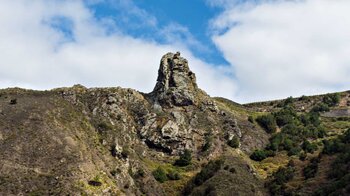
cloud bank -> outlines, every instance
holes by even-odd
[[[182,51],[184,57],[188,58],[191,67],[197,74],[199,85],[211,95],[218,95],[233,98],[235,90],[234,83],[221,68],[210,65],[193,56],[185,44],[178,42],[163,44],[147,39],[137,38],[126,34],[109,18],[96,18],[93,13],[83,1],[54,1],[38,0],[34,1],[28,0],[8,0],[0,3],[0,88],[16,86],[37,89],[48,89],[63,86],[69,86],[79,83],[89,87],[102,86],[118,86],[134,88],[144,92],[150,92],[154,87],[161,56],[170,51]],[[142,10],[134,8],[133,17],[148,15]],[[143,21],[147,24],[156,25],[156,20],[152,17],[148,17],[151,21]],[[99,1],[89,1],[89,3],[99,3]]]
[[[249,1],[238,5],[236,0],[234,6],[227,1],[222,0],[218,2],[211,1],[211,5],[228,7],[224,12],[212,21],[213,40],[230,64],[236,76],[239,88],[236,95],[238,101],[245,102],[278,98],[284,98],[291,95],[296,96],[304,94],[308,95],[349,89],[350,85],[349,75],[350,71],[350,1],[342,0],[333,1],[329,0],[316,0],[294,1],[281,0],[277,1]]]
[[[199,86],[213,96],[222,96],[241,103],[281,98],[291,96],[307,95],[344,90],[348,90],[350,85],[350,14],[350,2],[346,0],[252,0],[248,1],[238,0],[206,0],[209,6],[221,7],[223,12],[209,22],[208,30],[215,45],[230,64],[224,67],[207,63],[199,57],[193,55],[193,50],[207,50],[206,46],[194,37],[187,27],[182,26],[174,21],[160,28],[156,17],[135,5],[132,1],[111,1],[117,14],[112,17],[97,17],[91,7],[110,0],[69,1],[65,0],[5,0],[0,5],[0,88],[16,86],[35,89],[48,89],[63,86],[69,86],[79,83],[89,87],[118,86],[129,87],[145,92],[150,92],[155,84],[160,57],[170,51],[180,51],[189,61],[191,69],[196,72]],[[148,28],[149,32],[142,35],[142,30]],[[149,34],[153,34],[159,37],[153,39]],[[126,9],[132,12],[121,12]],[[133,31],[141,34],[137,36]]]

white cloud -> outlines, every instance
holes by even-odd
[[[112,22],[107,19],[98,21],[82,1],[68,1],[61,0],[53,1],[39,0],[35,1],[23,0],[5,0],[0,5],[0,87],[5,88],[11,86],[17,86],[38,89],[48,89],[63,86],[69,86],[80,83],[89,87],[98,86],[118,86],[134,88],[147,93],[152,90],[156,80],[158,67],[161,56],[169,51],[183,51],[184,56],[188,58],[191,67],[197,74],[199,85],[211,95],[218,95],[232,98],[235,88],[232,81],[224,75],[222,70],[206,63],[193,56],[185,45],[168,44],[166,45],[125,35],[116,30],[112,32],[108,32]],[[57,26],[69,24],[65,31]],[[150,24],[156,24],[154,18],[150,17]],[[100,1],[88,1],[92,4]],[[148,13],[141,12],[141,16]]]
[[[170,23],[161,29],[159,33],[167,43],[170,43],[178,45],[187,45],[185,46],[191,49],[195,49],[199,51],[208,52],[209,48],[194,37],[187,27],[181,25],[177,23]]]
[[[296,96],[304,94],[312,94],[343,90],[349,89],[350,83],[349,75],[350,71],[350,1],[344,0],[314,0],[296,1],[281,0],[277,1],[261,1],[257,3],[253,3],[231,6],[211,22],[216,34],[212,37],[216,46],[223,52],[224,56],[231,64],[237,78],[239,89],[237,96],[238,101],[244,102],[286,97],[291,95]],[[216,33],[222,31],[225,33]]]

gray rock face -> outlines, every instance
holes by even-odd
[[[180,57],[180,53],[179,52],[175,54],[171,53],[165,54],[162,58],[160,63],[160,67],[158,73],[158,77],[156,85],[152,93],[153,97],[155,97],[155,101],[158,101],[161,105],[176,106],[184,106],[193,105],[196,100],[196,94],[198,90],[195,74],[189,69],[188,62],[185,58]]]

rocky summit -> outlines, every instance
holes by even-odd
[[[349,163],[346,152],[349,146],[350,122],[348,113],[338,111],[348,111],[350,104],[350,92],[345,92],[308,97],[290,98],[274,101],[242,105],[223,98],[212,98],[197,86],[195,74],[190,70],[189,62],[178,53],[166,53],[161,59],[155,89],[149,93],[142,93],[132,89],[116,88],[87,88],[81,85],[66,88],[59,88],[48,91],[38,91],[14,88],[0,90],[0,195],[249,195],[322,195],[323,192],[338,195],[346,195],[348,190]],[[332,173],[335,167],[340,168],[340,173]]]
[[[158,73],[158,77],[156,86],[151,94],[154,96],[154,100],[162,105],[173,106],[186,106],[195,104],[196,100],[198,100],[198,96],[199,90],[197,86],[195,74],[189,69],[188,62],[186,59],[180,56],[180,52],[174,53],[168,53],[162,57]]]

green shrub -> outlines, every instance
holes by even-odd
[[[233,148],[238,148],[240,144],[239,138],[236,136],[235,135],[232,139],[227,142],[228,145]]]
[[[281,127],[287,124],[292,122],[293,120],[293,116],[285,114],[283,115],[277,115],[276,118],[276,122],[279,127]]]
[[[180,174],[176,171],[175,170],[171,170],[167,175],[168,179],[171,180],[180,180],[181,178]]]
[[[112,127],[109,123],[105,122],[101,122],[97,124],[97,128],[100,133],[104,132],[108,130],[112,129]]]
[[[267,186],[269,190],[272,195],[288,195],[286,191],[285,183],[286,183],[294,178],[294,173],[295,171],[293,167],[289,166],[287,167],[281,167],[272,175],[273,179],[269,184],[268,182]]]
[[[349,195],[350,191],[350,145],[349,138],[350,140],[350,128],[344,134],[335,139],[331,140],[323,140],[324,148],[322,153],[327,154],[335,154],[336,158],[332,164],[328,172],[329,183],[320,189],[315,191],[314,195]]]
[[[316,144],[313,144],[311,143],[307,140],[305,140],[302,145],[302,149],[306,152],[309,153],[313,153],[318,148]]]
[[[306,159],[307,155],[305,152],[303,152],[299,154],[299,160],[304,161]]]
[[[299,146],[296,146],[292,147],[292,148],[288,150],[288,156],[298,155],[300,153],[301,149]]]
[[[202,152],[204,152],[210,149],[211,145],[211,142],[206,141],[202,147]]]
[[[272,151],[264,150],[255,150],[250,156],[251,159],[257,161],[261,161],[268,157],[273,155]]]
[[[318,170],[318,164],[319,160],[318,158],[314,158],[312,159],[311,159],[310,163],[303,169],[303,173],[306,180],[307,179],[315,177],[316,174]]]
[[[349,144],[350,142],[350,127],[344,134],[342,138],[342,142],[347,143]]]
[[[336,106],[340,101],[340,95],[339,93],[336,93],[332,94],[328,94],[323,97],[323,102],[329,106],[329,107]]]
[[[335,139],[333,140],[323,140],[324,147],[322,153],[327,154],[334,154],[342,151],[343,150],[345,145],[342,143],[340,139]]]
[[[310,98],[304,95],[303,95],[297,100],[302,101],[308,101],[309,99]]]
[[[212,140],[213,140],[212,136],[212,132],[210,131],[206,133],[205,136],[205,142],[203,146],[202,147],[202,151],[204,152],[208,150],[212,145]]]
[[[293,103],[294,102],[293,97],[291,97],[291,96],[287,98],[283,101],[277,104],[277,108],[278,107],[282,108],[280,107],[286,107]]]
[[[175,166],[179,166],[181,167],[186,166],[191,164],[192,157],[191,152],[191,151],[187,149],[180,155],[179,159],[176,160],[174,164]]]
[[[154,177],[158,182],[162,183],[168,180],[167,174],[166,173],[164,169],[160,167],[157,168],[157,169],[152,172],[152,173]]]
[[[141,167],[140,170],[139,168],[135,174],[135,176],[136,178],[145,177],[145,172]]]
[[[292,123],[293,124],[288,124],[283,127],[281,131],[282,133],[287,135],[287,134],[292,136],[296,136],[300,134],[301,132],[301,127],[297,126],[296,124]]]
[[[349,187],[350,181],[350,174],[346,174],[348,175],[345,175],[341,178],[331,182],[323,186],[319,189],[315,191],[313,195],[317,196],[336,195],[349,195],[350,191]],[[347,193],[344,193],[343,190],[347,191]]]
[[[295,170],[294,169],[294,168],[290,166],[288,167],[282,167],[278,169],[276,173],[273,174],[273,176],[277,182],[281,184],[281,183],[285,183],[291,180],[292,178],[293,180]]]
[[[249,117],[248,115],[248,121],[252,123],[254,123],[254,117],[250,115]]]
[[[313,112],[328,112],[330,110],[328,105],[324,103],[319,103],[319,104],[315,106],[310,110]]]
[[[277,125],[281,127],[287,124],[293,123],[295,115],[296,117],[297,115],[296,111],[292,107],[288,106],[275,113],[274,112],[274,116],[276,120]]]
[[[257,117],[256,121],[257,121],[259,125],[265,129],[268,133],[273,133],[275,132],[277,127],[275,119],[273,115],[269,114],[265,115],[264,115]]]
[[[316,127],[320,125],[320,120],[319,116],[320,117],[319,113],[311,112],[309,113],[308,114],[310,123],[314,126],[316,126]]]
[[[286,138],[282,144],[284,150],[288,151],[293,148],[295,144],[294,144],[293,140],[292,140],[288,138]]]
[[[194,184],[198,186],[199,186],[204,183],[204,182],[210,178],[215,175],[216,172],[220,170],[224,162],[221,160],[214,160],[216,161],[211,161],[195,176],[194,180]]]
[[[305,126],[307,126],[312,125],[316,127],[320,125],[320,118],[319,120],[320,114],[317,112],[312,111],[310,112],[309,113],[300,115],[299,119],[301,123]]]
[[[279,133],[274,135],[270,138],[270,142],[266,148],[266,149],[270,150],[275,151],[279,150],[279,148],[281,144],[284,139],[284,135],[281,133]]]
[[[284,105],[285,106],[286,106],[293,103],[294,101],[292,96],[288,97],[286,100],[285,98]]]

